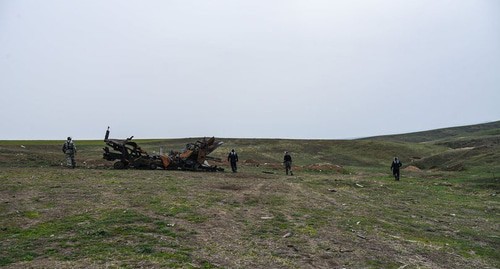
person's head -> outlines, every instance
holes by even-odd
[[[67,137],[67,140],[70,141],[73,139],[71,137]]]
[[[398,157],[394,157],[394,160],[397,161],[398,159]]]
[[[234,152],[236,150],[232,149],[231,152]]]

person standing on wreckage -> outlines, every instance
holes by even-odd
[[[75,156],[76,154],[76,147],[71,137],[67,137],[67,141],[63,144],[62,151],[65,153],[68,167],[75,168],[76,166]]]

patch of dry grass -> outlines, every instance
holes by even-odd
[[[406,172],[401,182],[394,182],[389,175],[371,171],[355,171],[351,174],[313,172],[303,171],[287,177],[279,170],[273,174],[263,173],[262,167],[242,166],[239,173],[198,173],[171,171],[84,169],[69,170],[57,167],[35,168],[8,168],[0,170],[0,261],[3,266],[14,268],[39,267],[82,268],[86,267],[257,268],[399,268],[403,266],[410,268],[494,268],[500,266],[496,248],[499,244],[499,200],[492,188],[477,188],[448,172],[435,174],[424,171]]]

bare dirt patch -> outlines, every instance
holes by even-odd
[[[308,165],[302,167],[302,169],[310,170],[315,171],[334,171],[340,173],[344,172],[345,170],[342,166],[329,163],[318,163],[314,164]]]
[[[421,170],[421,169],[415,166],[409,165],[411,166],[408,166],[403,169],[404,171],[415,172],[420,172]]]

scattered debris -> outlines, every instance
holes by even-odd
[[[292,233],[291,232],[287,232],[284,236],[283,234],[283,238],[287,238],[292,236]]]
[[[365,187],[364,186],[360,184],[356,183],[355,185],[361,188]]]
[[[328,189],[329,192],[337,192],[337,190],[333,189]]]
[[[365,236],[358,234],[357,233],[357,237],[361,238],[366,240],[367,238]]]
[[[275,218],[272,216],[264,216],[260,218],[263,220],[269,220]]]
[[[19,146],[22,148],[27,148],[23,145]]]
[[[275,174],[275,172],[267,171],[262,171],[262,173],[269,174]]]
[[[401,239],[401,237],[400,236],[390,235],[389,236],[396,239]]]

